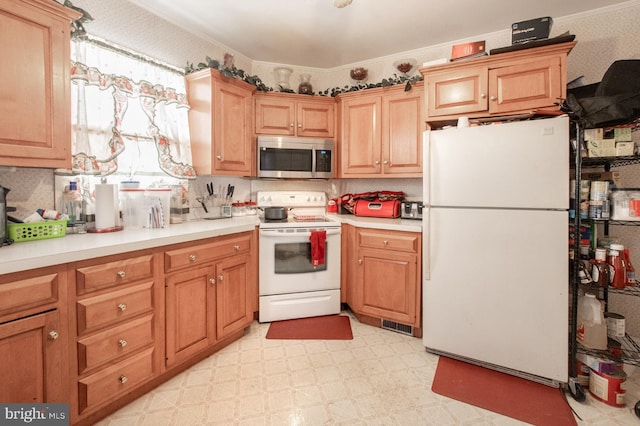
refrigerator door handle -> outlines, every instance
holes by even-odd
[[[430,197],[430,177],[431,169],[430,164],[431,144],[430,140],[431,132],[428,130],[423,132],[423,231],[422,235],[423,241],[423,252],[422,273],[423,281],[430,280],[430,247],[431,229],[430,225],[431,221],[430,212],[431,208]]]
[[[430,172],[431,174],[430,165],[430,144],[430,131],[423,131],[423,203],[426,207],[430,205]]]
[[[426,205],[423,208],[423,236],[422,234],[423,242],[423,259],[422,272],[424,281],[430,280],[430,250],[431,246],[430,242],[431,236],[431,228],[430,224],[431,220],[430,214],[431,210],[430,206]]]

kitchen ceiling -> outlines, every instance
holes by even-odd
[[[623,2],[623,0],[356,0],[344,8],[333,7],[333,0],[128,0],[133,3],[207,40],[219,43],[256,61],[322,68],[333,68],[370,59],[508,29],[513,22],[546,16],[558,18]],[[559,35],[552,29],[551,36]]]

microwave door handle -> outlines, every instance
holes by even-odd
[[[316,166],[316,147],[314,146],[312,146],[312,167],[311,174],[312,178],[316,178],[317,169]]]

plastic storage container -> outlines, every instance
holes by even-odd
[[[617,220],[640,221],[640,188],[628,188],[624,189],[613,189],[610,191],[611,207],[611,213],[610,218],[613,220]]]

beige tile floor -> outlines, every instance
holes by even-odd
[[[99,426],[147,425],[151,426],[170,425],[421,425],[511,425],[524,424],[513,419],[438,395],[430,391],[438,357],[425,351],[419,339],[361,324],[352,317],[353,341],[286,340],[265,340],[269,325],[254,322],[244,337],[99,422]],[[633,413],[633,406],[640,397],[640,368],[627,381],[627,408],[611,407],[588,396],[586,402],[578,403],[568,396],[569,401],[580,416],[579,425],[639,425],[640,421]]]

